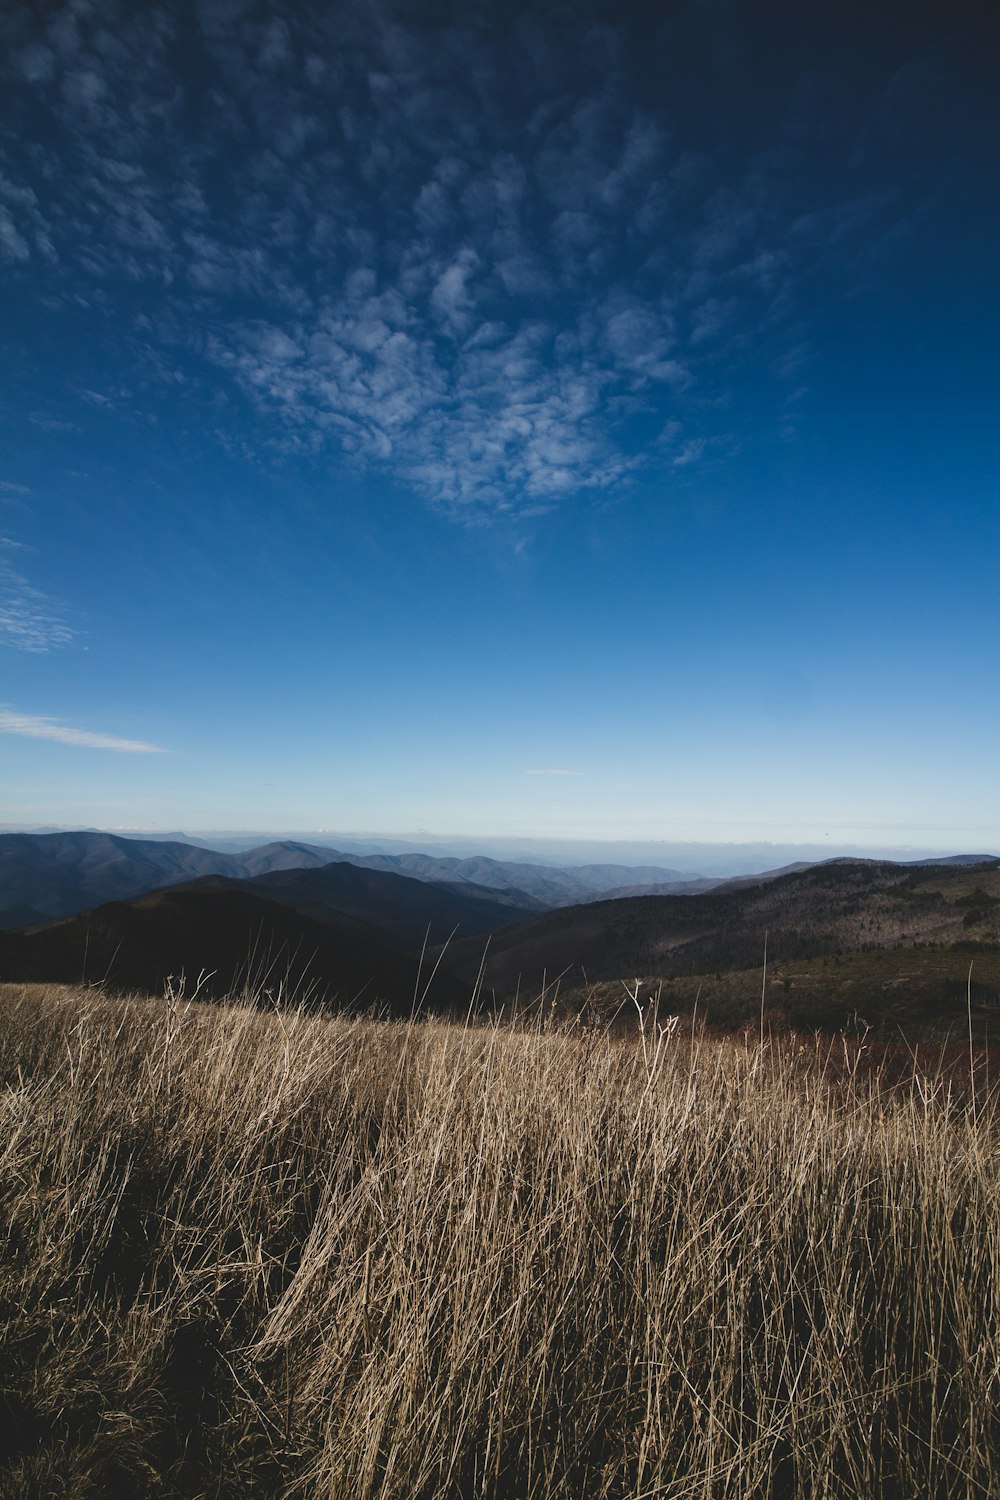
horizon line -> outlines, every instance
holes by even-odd
[[[267,828],[241,827],[184,828],[130,824],[76,824],[0,822],[0,833],[98,832],[125,837],[176,835],[183,838],[228,838],[303,839],[311,837],[357,840],[393,840],[414,843],[429,842],[567,844],[589,844],[702,847],[795,849],[840,848],[859,849],[892,847],[903,853],[928,851],[957,854],[987,852],[936,840],[917,841],[838,839],[827,836],[782,839],[777,837],[737,838],[632,837],[628,835],[501,833],[359,830],[279,826]],[[1000,854],[989,854],[989,858],[1000,858]]]

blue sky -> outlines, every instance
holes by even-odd
[[[980,5],[695,1],[659,7],[405,3],[14,4],[4,7],[0,91],[0,822],[158,829],[327,829],[476,836],[808,842],[957,849],[1000,848],[998,649],[998,111],[996,27]]]

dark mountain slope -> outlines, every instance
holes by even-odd
[[[295,869],[259,876],[245,883],[245,888],[290,906],[317,920],[348,917],[383,931],[396,945],[417,950],[426,940],[433,944],[446,941],[457,928],[460,936],[474,936],[522,918],[535,908],[533,901],[527,906],[512,905],[504,893],[494,893],[482,887],[423,881],[394,873],[359,867],[349,863],[331,863],[320,869]]]
[[[1000,864],[912,868],[872,861],[832,861],[764,881],[720,887],[705,895],[642,897],[602,902],[551,912],[497,931],[491,936],[485,972],[486,986],[505,996],[519,984],[529,990],[564,973],[566,984],[643,975],[680,976],[749,968],[762,962],[766,933],[769,955],[782,961],[917,942],[949,943],[965,940],[1000,940]],[[448,966],[469,983],[476,977],[486,943],[466,938],[448,949]]]
[[[206,974],[200,993],[220,997],[244,986],[301,995],[311,993],[318,1002],[341,1005],[385,1002],[395,1014],[409,1014],[418,982],[418,964],[375,934],[349,922],[321,924],[237,885],[209,886],[200,883],[155,892],[127,903],[109,903],[84,914],[28,931],[0,933],[0,979],[6,981],[95,982],[115,991],[138,990],[159,993],[169,977],[185,976],[188,994]],[[439,971],[430,997],[436,1009],[462,1004],[467,993]]]

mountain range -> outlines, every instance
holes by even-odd
[[[16,928],[83,911],[107,901],[124,901],[146,892],[209,875],[245,880],[277,871],[320,868],[335,863],[464,889],[471,900],[483,892],[492,903],[513,908],[503,921],[533,911],[595,899],[637,885],[698,890],[712,883],[693,880],[667,868],[593,864],[568,869],[479,858],[441,858],[420,854],[348,854],[336,849],[286,840],[238,851],[222,851],[168,839],[134,839],[98,831],[36,834],[0,833],[0,929]],[[480,925],[466,930],[475,931],[496,923],[480,914]]]
[[[643,884],[642,878],[671,872],[658,867],[582,866],[571,870],[478,858],[436,857],[414,853],[354,856],[289,840],[227,854],[169,840],[135,840],[99,833],[0,836],[0,889],[8,931],[0,931],[0,981],[29,979],[100,983],[109,989],[159,990],[171,975],[218,995],[256,979],[344,1003],[376,995],[398,1013],[411,1008],[429,970],[437,968],[432,1005],[463,1009],[479,979],[483,998],[492,1006],[558,986],[563,996],[631,983],[665,984],[733,1019],[743,1016],[765,953],[782,986],[781,1005],[801,1025],[821,1015],[843,1017],[847,1004],[878,990],[884,1015],[896,1017],[901,994],[920,991],[929,1017],[946,995],[954,1005],[966,966],[976,965],[976,995],[985,1005],[1000,997],[1000,860],[964,854],[909,864],[853,858],[801,864],[749,878]],[[621,879],[623,872],[633,881],[603,900],[592,894],[602,881]],[[917,949],[935,953],[934,964],[912,962]],[[573,887],[592,893],[570,906]],[[826,968],[848,956],[851,970]]]
[[[267,845],[241,854],[224,854],[179,842],[130,839],[100,831],[41,834],[0,834],[0,928],[18,927],[83,911],[108,901],[122,901],[162,887],[210,874],[247,878],[281,868],[318,866],[326,862],[326,852],[287,842]]]
[[[637,887],[681,893],[709,889],[720,882],[711,878],[686,876],[679,871],[661,867],[600,864],[560,867],[498,860],[484,856],[463,858],[431,856],[419,853],[365,855],[330,851],[334,860],[368,868],[410,876],[419,880],[456,882],[496,890],[508,890],[520,900],[527,897],[546,910],[633,891]]]

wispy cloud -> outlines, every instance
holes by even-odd
[[[36,263],[51,267],[54,288],[144,286],[143,338],[156,365],[168,344],[241,392],[278,446],[309,453],[338,452],[357,464],[377,466],[446,513],[467,520],[537,512],[580,495],[612,489],[652,463],[681,483],[681,471],[719,449],[734,367],[756,357],[776,371],[804,279],[832,257],[847,258],[896,211],[883,193],[861,191],[848,170],[817,179],[808,154],[829,102],[800,88],[768,144],[729,142],[692,152],[675,131],[668,86],[640,104],[620,31],[539,4],[517,15],[477,7],[447,25],[417,25],[388,0],[303,3],[268,19],[244,0],[198,0],[192,25],[172,3],[136,8],[121,0],[36,7],[23,0],[10,6],[7,82],[13,98],[47,110],[53,133],[42,164],[9,141],[0,166],[0,251],[16,273]],[[172,60],[182,48],[198,53],[182,88]]]
[[[33,587],[13,564],[12,557],[25,549],[11,539],[0,537],[0,646],[31,653],[44,653],[70,644],[74,638],[73,632],[65,622],[56,604],[40,591]]]
[[[0,733],[49,740],[73,746],[133,753],[165,753],[161,747],[149,743],[72,728],[53,718],[22,714],[8,709],[0,709]]]
[[[524,774],[529,776],[546,777],[578,777],[586,774],[580,770],[560,768],[538,768],[525,770]]]

